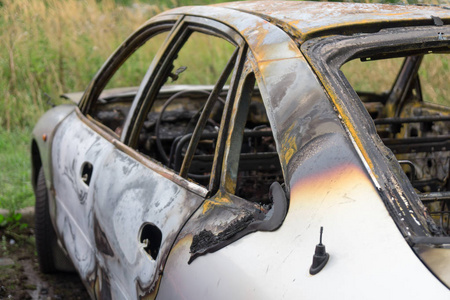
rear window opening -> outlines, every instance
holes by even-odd
[[[450,165],[450,89],[448,83],[450,77],[449,62],[449,54],[426,52],[424,54],[386,59],[372,60],[365,58],[353,60],[342,66],[341,70],[357,93],[374,122],[378,134],[386,147],[391,150],[426,209],[445,236],[450,234],[450,181],[449,177]]]

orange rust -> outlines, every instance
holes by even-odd
[[[282,152],[281,150],[282,156],[283,161],[284,159],[284,164],[287,165],[292,157],[294,153],[295,153],[299,150],[297,149],[296,134],[292,135],[290,134],[293,129],[295,125],[296,124],[292,124],[286,131],[285,135],[287,136],[282,146]]]
[[[203,208],[202,213],[205,214],[207,213],[216,206],[218,206],[227,205],[232,203],[229,197],[226,193],[219,192],[216,197],[209,199],[205,200],[203,204]]]
[[[224,186],[225,184],[225,190],[230,193],[233,194],[235,193],[236,184],[234,180],[231,178],[231,174],[228,172],[226,172],[225,175],[225,181]]]
[[[45,143],[47,140],[47,134],[43,134],[42,137],[42,139]]]

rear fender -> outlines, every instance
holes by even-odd
[[[54,134],[59,124],[71,113],[75,110],[76,106],[71,104],[69,105],[61,105],[53,108],[45,113],[39,120],[33,129],[31,146],[32,180],[33,188],[35,188],[40,167],[43,167],[46,180],[47,189],[48,187],[51,191],[51,184],[53,177],[51,165],[51,147]]]

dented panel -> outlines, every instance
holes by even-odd
[[[107,286],[115,294],[120,291],[128,298],[136,298],[152,291],[158,279],[167,255],[178,232],[187,219],[199,206],[203,198],[185,189],[151,170],[122,152],[115,149],[112,143],[103,139],[96,133],[78,120],[76,114],[72,114],[58,130],[54,140],[53,158],[54,172],[61,175],[54,179],[56,195],[56,227],[60,229],[58,233],[82,278],[92,284],[98,280],[110,282]],[[155,257],[146,249],[145,245],[155,243],[155,235],[144,230],[147,225],[151,225],[159,229],[162,235]],[[93,165],[94,169],[88,186],[82,179],[83,164],[87,162]],[[106,286],[100,285],[98,293],[112,293],[102,290]],[[80,146],[74,148],[73,143]]]

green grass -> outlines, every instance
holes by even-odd
[[[0,133],[0,163],[2,171],[0,174],[0,207],[5,208],[11,211],[14,211],[20,208],[33,205],[34,201],[30,179],[30,156],[29,152],[30,136],[29,130],[25,129],[8,132],[1,128]]]
[[[391,88],[402,65],[404,58],[392,58],[392,59],[368,61],[362,62],[358,59],[353,60],[343,65],[341,69],[355,90],[359,91],[380,93],[384,92],[388,92]],[[448,85],[448,79],[450,75],[450,70],[448,60],[448,54],[426,54],[418,71],[422,90],[423,101],[450,106],[450,89]]]

